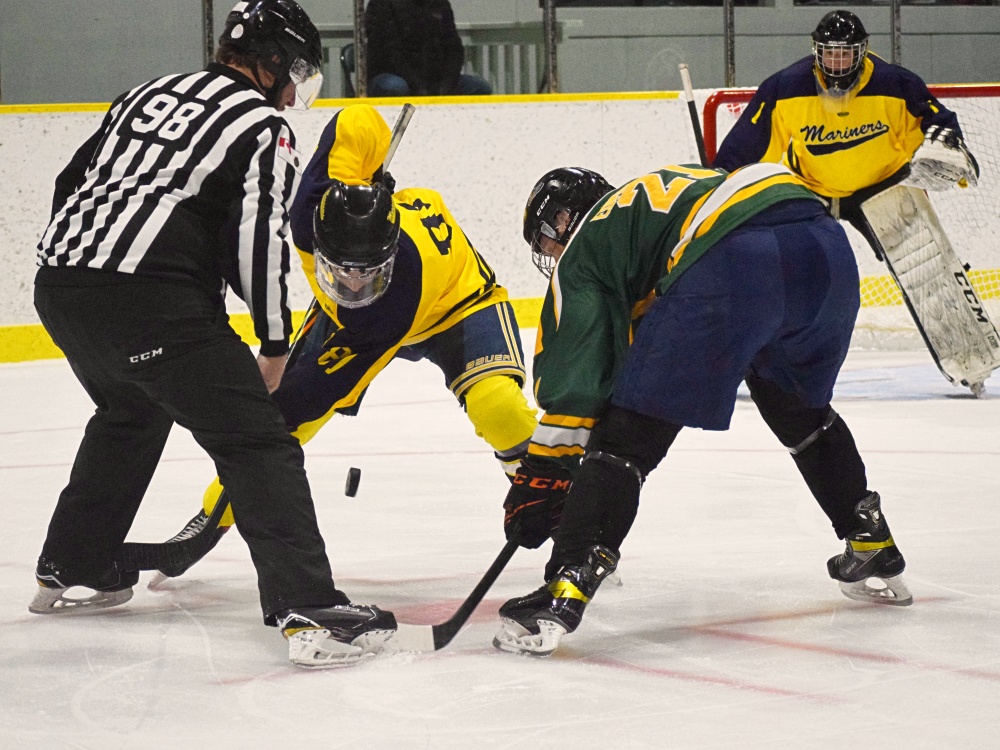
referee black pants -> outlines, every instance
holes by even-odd
[[[131,275],[70,268],[41,268],[36,278],[35,307],[45,328],[68,358],[71,368],[98,408],[88,424],[73,466],[69,483],[61,494],[41,553],[74,580],[97,580],[111,568],[125,540],[159,460],[173,422],[189,430],[213,460],[233,509],[236,525],[248,545],[257,571],[261,603],[266,623],[273,624],[276,611],[300,606],[327,606],[348,601],[335,587],[305,473],[303,453],[267,392],[252,353],[229,326],[222,303],[194,285],[146,280]]]

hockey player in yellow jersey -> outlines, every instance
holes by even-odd
[[[869,36],[859,18],[847,10],[827,12],[813,32],[813,54],[766,78],[722,144],[712,166],[731,171],[755,162],[782,162],[801,177],[806,186],[825,199],[833,215],[852,224],[886,267],[902,294],[902,300],[936,365],[951,383],[967,386],[978,396],[984,392],[983,382],[1000,363],[997,333],[978,300],[925,192],[977,185],[980,170],[966,143],[956,115],[941,104],[917,75],[868,53]]]
[[[356,415],[369,385],[392,359],[429,360],[442,370],[447,384],[480,436],[491,446],[505,471],[512,476],[538,422],[522,391],[525,375],[519,330],[505,289],[497,283],[493,270],[476,251],[436,191],[413,187],[392,194],[392,179],[381,170],[390,142],[390,131],[379,113],[368,105],[353,105],[337,112],[322,134],[318,148],[304,172],[291,212],[292,233],[306,276],[317,299],[303,325],[279,388],[272,394],[290,431],[304,444],[336,414]],[[204,508],[177,537],[158,547],[169,550],[171,542],[198,534],[212,534],[212,545],[233,522],[230,510],[212,515],[223,491],[217,479],[205,493]],[[165,576],[179,575],[212,547],[204,544],[194,560],[181,558],[158,567]]]
[[[784,162],[808,187],[831,203],[834,213],[861,231],[881,260],[880,249],[859,209],[862,202],[903,179],[917,187],[934,190],[946,189],[962,181],[975,184],[979,168],[965,145],[957,117],[934,97],[917,75],[868,53],[868,34],[859,18],[849,11],[839,10],[826,14],[813,33],[813,54],[766,78],[721,146],[712,166],[731,171],[755,162]]]

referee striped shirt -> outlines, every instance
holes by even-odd
[[[218,295],[226,283],[247,303],[263,355],[276,356],[286,352],[292,323],[287,303],[286,275],[289,270],[289,227],[287,209],[301,169],[291,128],[245,75],[228,67],[212,62],[205,71],[164,77],[137,87],[115,100],[97,132],[81,147],[57,179],[52,219],[37,248],[40,266],[87,268],[183,282],[193,282]]]

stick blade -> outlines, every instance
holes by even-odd
[[[436,650],[433,625],[416,625],[400,623],[396,631],[386,644],[396,651],[431,652]]]

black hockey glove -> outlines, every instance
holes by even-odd
[[[522,461],[516,473],[511,479],[511,486],[504,502],[504,529],[507,540],[516,538],[520,546],[531,549],[541,546],[551,535],[558,528],[566,496],[571,486],[570,473],[556,466],[537,468],[527,460]]]
[[[390,173],[380,166],[373,175],[372,179],[372,183],[380,183],[387,189],[390,194],[394,193],[396,182]]]

